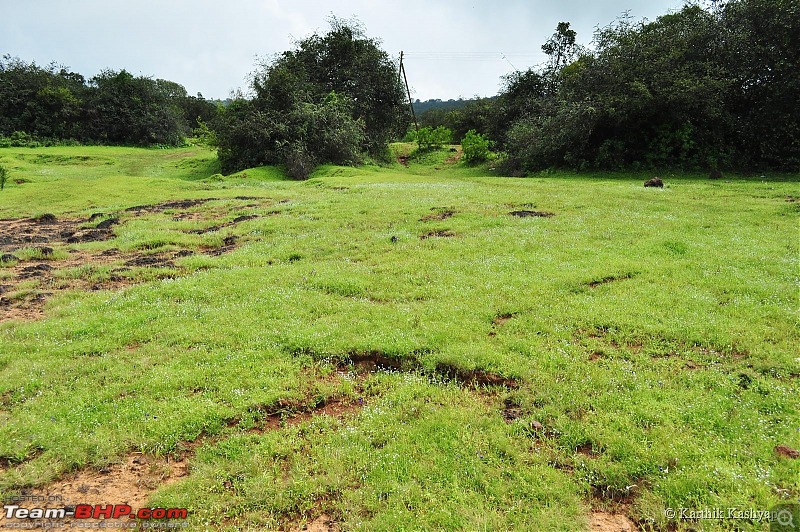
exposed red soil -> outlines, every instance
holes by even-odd
[[[131,272],[131,268],[158,268],[175,272],[164,271],[162,277],[174,277],[182,272],[173,259],[195,254],[194,250],[184,249],[176,252],[148,253],[137,251],[123,253],[113,248],[102,251],[75,250],[72,245],[87,242],[105,241],[115,238],[114,227],[125,222],[120,217],[96,212],[87,219],[60,218],[48,213],[34,218],[0,220],[0,259],[4,266],[0,271],[3,275],[0,279],[0,322],[11,320],[33,320],[43,317],[46,301],[56,293],[72,290],[117,290],[140,282]],[[130,207],[124,211],[129,217],[175,210],[187,209],[218,199],[206,198],[163,202],[159,204]],[[115,265],[119,266],[108,275],[94,275],[91,268],[76,275],[63,275],[64,270],[87,266]],[[232,235],[224,238],[222,247],[200,249],[209,255],[218,256],[236,249],[237,237]],[[204,234],[257,218],[257,215],[242,215],[229,222],[200,230],[186,231],[191,233]],[[200,212],[175,212],[174,220],[197,220],[204,219]],[[260,198],[242,196],[235,199],[247,200]],[[22,260],[31,253],[35,253],[34,258]],[[70,254],[67,258],[62,258],[64,251]],[[59,256],[54,255],[56,248]]]

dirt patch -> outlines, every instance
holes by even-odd
[[[512,398],[508,397],[504,401],[504,406],[501,412],[501,415],[506,422],[506,423],[510,423],[517,419],[521,418],[523,415],[523,411],[518,402]]]
[[[576,453],[589,458],[594,458],[599,457],[600,453],[594,450],[593,444],[590,442],[586,442],[576,447]]]
[[[355,401],[351,401],[334,398],[328,399],[312,407],[307,406],[294,402],[280,401],[274,405],[264,408],[268,413],[259,425],[249,430],[250,433],[261,433],[271,430],[278,430],[285,426],[295,426],[310,420],[315,416],[321,415],[338,418],[356,414],[365,406],[365,400],[361,397]]]
[[[493,318],[492,322],[494,326],[501,326],[508,322],[514,317],[514,313],[502,313],[497,315]]]
[[[149,498],[160,488],[190,475],[189,463],[196,449],[202,444],[220,441],[231,434],[226,432],[219,436],[209,436],[203,432],[196,440],[177,443],[175,451],[162,458],[141,453],[132,453],[119,463],[112,464],[99,468],[88,468],[66,476],[44,487],[20,490],[18,494],[21,508],[38,507],[60,508],[82,504],[98,505],[127,504],[135,510],[148,507]],[[362,396],[356,399],[332,397],[313,405],[299,403],[293,400],[281,401],[269,406],[257,407],[250,410],[265,412],[265,416],[258,426],[247,431],[251,433],[262,433],[300,424],[321,415],[339,418],[357,413],[366,404]],[[313,522],[320,526],[336,527],[334,522],[323,514]],[[236,427],[240,419],[232,419],[227,422],[228,427]],[[65,527],[70,527],[71,518],[62,521]],[[10,464],[0,462],[0,467],[9,468]],[[341,379],[343,375],[335,374],[330,378]],[[0,516],[0,529],[6,521]],[[90,523],[95,521],[81,519],[80,523]],[[127,518],[116,523],[130,522]],[[338,530],[338,528],[322,529],[321,530]],[[114,521],[104,520],[113,525]]]
[[[445,379],[454,380],[465,386],[470,387],[497,386],[510,389],[515,389],[519,388],[519,383],[514,379],[504,377],[496,373],[486,371],[481,369],[467,370],[443,363],[439,363],[436,367],[436,373]]]
[[[785,458],[792,459],[796,459],[800,458],[800,451],[796,450],[785,445],[777,445],[774,449],[777,455]]]
[[[631,272],[619,275],[612,275],[604,277],[598,280],[594,280],[587,283],[590,288],[595,288],[601,285],[618,281],[630,279],[634,276]]]
[[[113,464],[97,469],[85,469],[41,488],[22,490],[19,494],[22,501],[17,504],[24,508],[35,507],[60,508],[74,506],[78,504],[102,505],[127,504],[135,510],[147,507],[148,498],[160,487],[176,481],[188,475],[188,463],[186,457],[173,458],[169,457],[161,458],[134,452],[121,463]],[[26,520],[6,520],[3,514],[0,518],[0,528],[4,527],[5,523],[18,523]],[[72,518],[57,521],[67,528],[71,527]],[[97,522],[93,520],[80,519],[80,523]],[[117,523],[130,523],[127,518]]]
[[[633,532],[639,529],[627,516],[621,514],[615,514],[602,511],[593,511],[590,518],[590,530],[594,532]]]
[[[181,270],[172,260],[194,254],[193,250],[181,250],[171,255],[166,253],[146,254],[137,251],[122,253],[116,248],[100,251],[68,250],[69,257],[63,258],[65,248],[78,243],[104,241],[114,238],[113,227],[122,223],[120,218],[98,212],[85,219],[59,219],[50,213],[33,218],[0,220],[0,260],[4,265],[3,271],[12,273],[10,278],[4,280],[0,292],[0,321],[37,319],[42,317],[46,300],[54,293],[70,290],[90,290],[119,289],[141,281],[134,275],[122,275],[132,267],[157,268],[176,270],[175,276]],[[159,212],[167,209],[188,208],[215,199],[173,201],[151,206],[132,207],[127,211],[138,213]],[[206,249],[209,255],[217,256],[235,249],[238,237],[228,236],[223,241],[223,247]],[[255,218],[255,215],[243,215],[224,225],[230,225]],[[98,267],[119,264],[120,268],[98,273]],[[95,227],[85,227],[89,223],[96,223]],[[26,255],[33,258],[23,260]],[[56,255],[56,249],[62,250]]]
[[[516,379],[506,377],[483,369],[466,370],[447,363],[438,363],[433,371],[425,368],[418,358],[416,353],[400,357],[389,356],[381,351],[351,351],[339,365],[339,371],[345,371],[352,368],[362,372],[391,371],[417,372],[423,375],[427,375],[441,381],[453,381],[462,386],[473,388],[488,386],[501,387],[509,389],[516,389],[520,386]]]
[[[173,268],[177,268],[176,264],[161,256],[149,256],[133,254],[121,254],[118,250],[112,249],[99,253],[82,250],[71,250],[67,259],[35,259],[19,262],[7,269],[11,271],[13,277],[5,280],[0,291],[0,322],[10,320],[31,320],[43,317],[43,310],[46,302],[53,294],[71,290],[95,291],[120,289],[138,282],[134,276],[123,275],[131,270],[126,267],[115,268],[109,272],[98,273],[100,268],[112,265],[126,258],[129,259],[122,265]],[[23,289],[20,283],[27,283]]]
[[[218,231],[226,227],[232,226],[242,222],[258,218],[258,215],[243,215],[237,217],[233,220],[227,223],[220,224],[209,227],[208,228],[191,230],[184,231],[185,233],[190,234],[204,234]]]
[[[238,237],[234,235],[231,235],[224,238],[222,247],[218,248],[209,249],[205,250],[207,255],[212,256],[219,256],[223,254],[234,250],[238,241]]]
[[[172,209],[186,209],[198,206],[211,201],[216,201],[220,198],[203,198],[199,199],[192,199],[172,201],[151,205],[142,205],[130,207],[124,210],[125,212],[140,213],[144,212],[153,213],[157,213]]]
[[[449,230],[437,230],[433,231],[430,231],[418,237],[423,240],[430,238],[446,238],[455,237],[456,235],[455,233]]]
[[[124,265],[130,267],[141,267],[164,268],[177,268],[176,264],[164,256],[162,255],[147,255],[145,256],[137,256],[124,262]]]
[[[435,207],[431,209],[432,213],[424,216],[419,220],[423,222],[434,221],[441,221],[451,217],[455,214],[454,210],[446,208]]]
[[[453,164],[458,162],[462,158],[463,154],[463,150],[460,146],[454,147],[449,150],[454,153],[445,160],[445,164]]]
[[[27,219],[10,219],[0,220],[0,252],[10,253],[21,247],[28,247],[32,244],[57,243],[74,243],[107,240],[114,237],[113,233],[108,227],[99,229],[95,228],[84,228],[80,226],[88,221],[80,219],[58,220],[52,215],[44,215],[37,218]]]
[[[542,211],[522,210],[517,210],[508,213],[512,216],[519,217],[540,217],[547,218],[555,216],[555,214],[551,212]]]
[[[339,532],[340,528],[330,516],[323,514],[310,523],[303,525],[296,529],[297,531],[318,532]]]

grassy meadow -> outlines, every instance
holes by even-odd
[[[496,177],[488,166],[469,168],[446,151],[410,161],[409,166],[321,167],[305,182],[285,180],[277,168],[258,168],[222,177],[213,153],[198,147],[164,150],[100,147],[0,148],[0,164],[9,169],[9,182],[0,195],[0,243],[11,220],[52,216],[89,232],[102,220],[115,220],[106,239],[25,244],[0,266],[0,294],[7,306],[40,304],[41,317],[0,320],[0,498],[42,486],[86,468],[100,469],[136,452],[166,457],[190,450],[188,476],[152,489],[152,505],[188,508],[191,529],[294,528],[327,514],[342,530],[589,530],[592,511],[622,512],[644,530],[767,529],[760,521],[670,519],[668,508],[735,508],[764,510],[800,499],[800,461],[776,453],[776,445],[800,449],[800,330],[798,326],[800,176],[730,176],[713,181],[701,176],[663,174],[664,190],[642,187],[649,174],[551,174],[525,179]],[[48,276],[18,280],[24,266],[49,265]],[[325,415],[324,406],[339,405],[337,415]]]

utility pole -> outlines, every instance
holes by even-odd
[[[402,74],[405,85],[407,92],[409,104],[412,115],[417,133],[419,132],[419,127],[411,98],[410,91],[407,79],[406,72],[404,67],[403,58],[404,53],[401,50],[400,57],[399,75]]]

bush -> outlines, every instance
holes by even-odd
[[[452,139],[452,131],[444,126],[438,126],[437,128],[425,127],[421,128],[417,131],[415,136],[418,144],[418,150],[421,152],[425,152],[440,148],[444,145],[450,143]]]
[[[6,169],[2,166],[0,166],[0,190],[3,190],[8,178],[8,173]]]
[[[304,145],[298,142],[291,145],[285,152],[285,159],[284,163],[287,175],[291,178],[297,180],[306,180],[317,165],[317,161]]]
[[[488,160],[490,153],[489,149],[490,141],[477,132],[473,128],[466,133],[461,143],[465,160],[469,163],[478,163]]]

